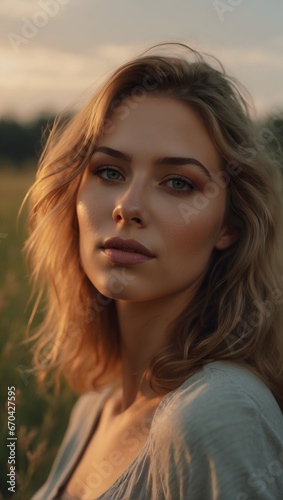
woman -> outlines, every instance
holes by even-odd
[[[148,499],[239,500],[280,498],[283,490],[283,428],[282,329],[281,178],[275,162],[268,157],[249,116],[248,107],[235,82],[219,64],[207,62],[204,56],[182,44],[165,44],[166,56],[159,47],[119,68],[99,89],[84,109],[63,126],[55,125],[41,158],[37,178],[30,194],[30,235],[26,244],[35,282],[41,291],[47,286],[48,313],[39,331],[35,363],[44,375],[53,368],[64,373],[73,388],[82,395],[75,404],[66,434],[48,479],[32,500],[71,499]],[[178,48],[178,54],[167,55],[172,48]]]

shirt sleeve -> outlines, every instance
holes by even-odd
[[[283,417],[276,402],[271,393],[264,406],[261,402],[265,399],[252,397],[249,392],[226,377],[221,375],[221,377],[210,376],[210,380],[200,381],[188,393],[184,392],[180,398],[168,404],[164,411],[163,420],[159,426],[159,451],[157,455],[156,472],[163,489],[164,497],[169,500],[275,500],[283,498]],[[271,407],[275,408],[276,419]]]

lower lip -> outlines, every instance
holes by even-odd
[[[152,259],[154,257],[149,257],[139,253],[134,253],[116,249],[108,248],[103,248],[102,250],[105,255],[113,262],[118,264],[129,265],[133,265],[142,263]]]

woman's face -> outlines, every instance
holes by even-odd
[[[221,170],[220,158],[208,134],[196,114],[184,103],[168,98],[147,96],[133,108],[126,100],[121,108],[111,115],[111,128],[101,138],[82,179],[77,198],[77,213],[79,225],[81,263],[88,277],[100,293],[110,298],[133,301],[144,301],[163,297],[180,292],[188,295],[200,285],[215,248],[224,249],[232,242],[228,229],[223,222],[226,198],[226,187],[215,185]],[[117,264],[102,249],[105,240],[113,237],[135,240],[148,248],[155,257],[133,265]],[[213,196],[205,194],[211,191],[212,183],[216,188]]]

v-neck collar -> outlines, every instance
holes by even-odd
[[[116,387],[116,386],[112,384],[104,388],[100,394],[96,392],[93,393],[93,404],[88,410],[88,414],[84,416],[83,426],[76,426],[79,432],[72,444],[72,448],[68,451],[71,455],[70,459],[66,465],[65,465],[61,475],[54,483],[52,490],[48,494],[47,498],[57,498],[57,497],[72,473],[81,457],[98,423],[104,404]],[[57,464],[58,466],[65,450],[64,448],[60,457]],[[56,473],[57,466],[54,471]]]

